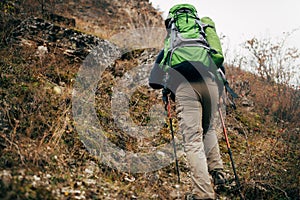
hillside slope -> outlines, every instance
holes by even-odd
[[[137,139],[123,131],[116,123],[116,118],[111,111],[115,92],[120,80],[127,77],[138,66],[148,66],[143,70],[138,72],[131,77],[141,77],[149,71],[159,49],[141,49],[128,52],[106,40],[116,33],[132,28],[155,26],[164,27],[159,13],[145,0],[141,1],[126,0],[122,1],[95,0],[83,1],[78,0],[58,1],[50,1],[42,6],[39,2],[33,0],[20,3],[19,1],[1,1],[1,13],[0,80],[0,199],[175,199],[177,195],[174,163],[154,171],[136,174],[120,171],[108,166],[86,148],[74,118],[74,89],[89,55],[94,52],[95,47],[107,47],[107,54],[116,55],[117,59],[106,68],[93,91],[95,95],[94,100],[96,113],[108,141],[127,151],[138,153],[149,153],[153,148],[171,142],[171,137],[168,127],[162,125],[158,133],[146,139]],[[299,91],[264,81],[254,75],[227,65],[229,82],[241,98],[236,100],[237,110],[227,107],[226,124],[235,162],[242,186],[241,190],[246,199],[299,199],[300,186],[299,162],[300,158],[299,139]],[[136,88],[128,99],[129,115],[135,125],[143,127],[149,123],[153,105],[162,104],[159,92],[151,90],[146,84]],[[231,182],[227,187],[219,191],[219,199],[239,199],[234,189],[233,174],[222,133],[220,128],[219,133],[220,143],[226,171]],[[189,171],[183,154],[179,160],[181,178],[180,197],[190,190]],[[174,117],[174,127],[178,138],[176,119]],[[168,152],[160,152],[160,155],[169,155]],[[99,60],[99,64],[105,61]],[[173,111],[176,105],[172,105]]]

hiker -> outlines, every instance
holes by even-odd
[[[215,127],[215,116],[217,112],[217,106],[220,97],[223,91],[223,85],[219,78],[217,71],[220,69],[224,72],[222,51],[220,42],[215,31],[215,26],[212,20],[207,17],[199,19],[195,7],[189,4],[179,4],[172,7],[169,12],[169,15],[165,22],[168,33],[164,43],[165,47],[158,55],[149,78],[149,85],[154,89],[162,89],[163,98],[169,95],[172,100],[176,102],[176,110],[179,123],[179,129],[183,136],[184,148],[191,171],[191,178],[193,185],[193,189],[191,193],[186,196],[186,199],[216,199],[216,195],[214,189],[214,185],[223,184],[226,182],[223,171],[223,164],[221,158]]]

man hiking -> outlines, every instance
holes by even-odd
[[[224,70],[222,64],[224,59],[222,53],[221,45],[215,31],[215,26],[211,19],[206,17],[199,20],[195,7],[189,4],[181,4],[173,6],[170,10],[169,15],[165,22],[168,34],[165,40],[165,47],[158,55],[150,75],[149,84],[153,89],[162,89],[164,98],[168,95],[176,102],[176,110],[179,122],[179,129],[183,136],[184,148],[191,171],[191,180],[193,184],[193,189],[191,193],[186,195],[186,199],[216,199],[216,195],[214,189],[214,185],[222,184],[226,183],[223,171],[223,165],[220,154],[217,136],[215,129],[215,117],[220,96],[223,90],[223,85],[218,76],[218,68]]]

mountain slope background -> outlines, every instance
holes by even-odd
[[[157,171],[140,174],[125,173],[108,167],[87,151],[76,130],[72,113],[72,94],[78,71],[91,50],[99,45],[112,45],[107,41],[111,36],[124,30],[145,27],[163,27],[163,22],[159,12],[155,10],[147,0],[139,1],[128,0],[116,1],[96,0],[40,1],[30,0],[28,1],[1,1],[0,37],[0,65],[1,71],[0,86],[0,199],[176,199],[178,194],[175,187],[177,179],[173,163],[166,167]],[[227,79],[241,98],[236,99],[237,109],[233,109],[228,106],[226,110],[226,124],[234,159],[242,186],[241,191],[246,199],[299,199],[300,192],[299,105],[300,99],[299,88],[278,84],[262,76],[244,71],[239,66],[227,63]],[[122,148],[131,151],[142,151],[141,147],[157,146],[171,141],[171,136],[167,127],[163,127],[158,135],[141,145],[139,141],[125,134],[117,128],[110,110],[113,89],[118,79],[138,65],[153,62],[159,49],[140,49],[125,53],[106,69],[98,85],[95,99],[98,118],[108,135],[108,139]],[[149,120],[151,106],[161,102],[160,93],[152,90],[145,85],[137,88],[129,102],[130,116],[137,125],[144,126]],[[239,199],[234,188],[233,176],[226,145],[220,128],[219,135],[221,149],[226,171],[231,182],[227,187],[219,191],[219,199]],[[180,195],[190,191],[189,172],[185,157],[181,156],[179,160],[181,179]],[[177,122],[174,118],[174,127],[177,132]],[[176,105],[172,105],[173,111]]]

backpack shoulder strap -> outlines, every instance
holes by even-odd
[[[204,31],[207,26],[205,25],[207,24],[203,24],[198,17],[196,20],[195,18],[195,20],[198,25],[200,29],[200,33],[205,37],[206,37],[205,31]]]

